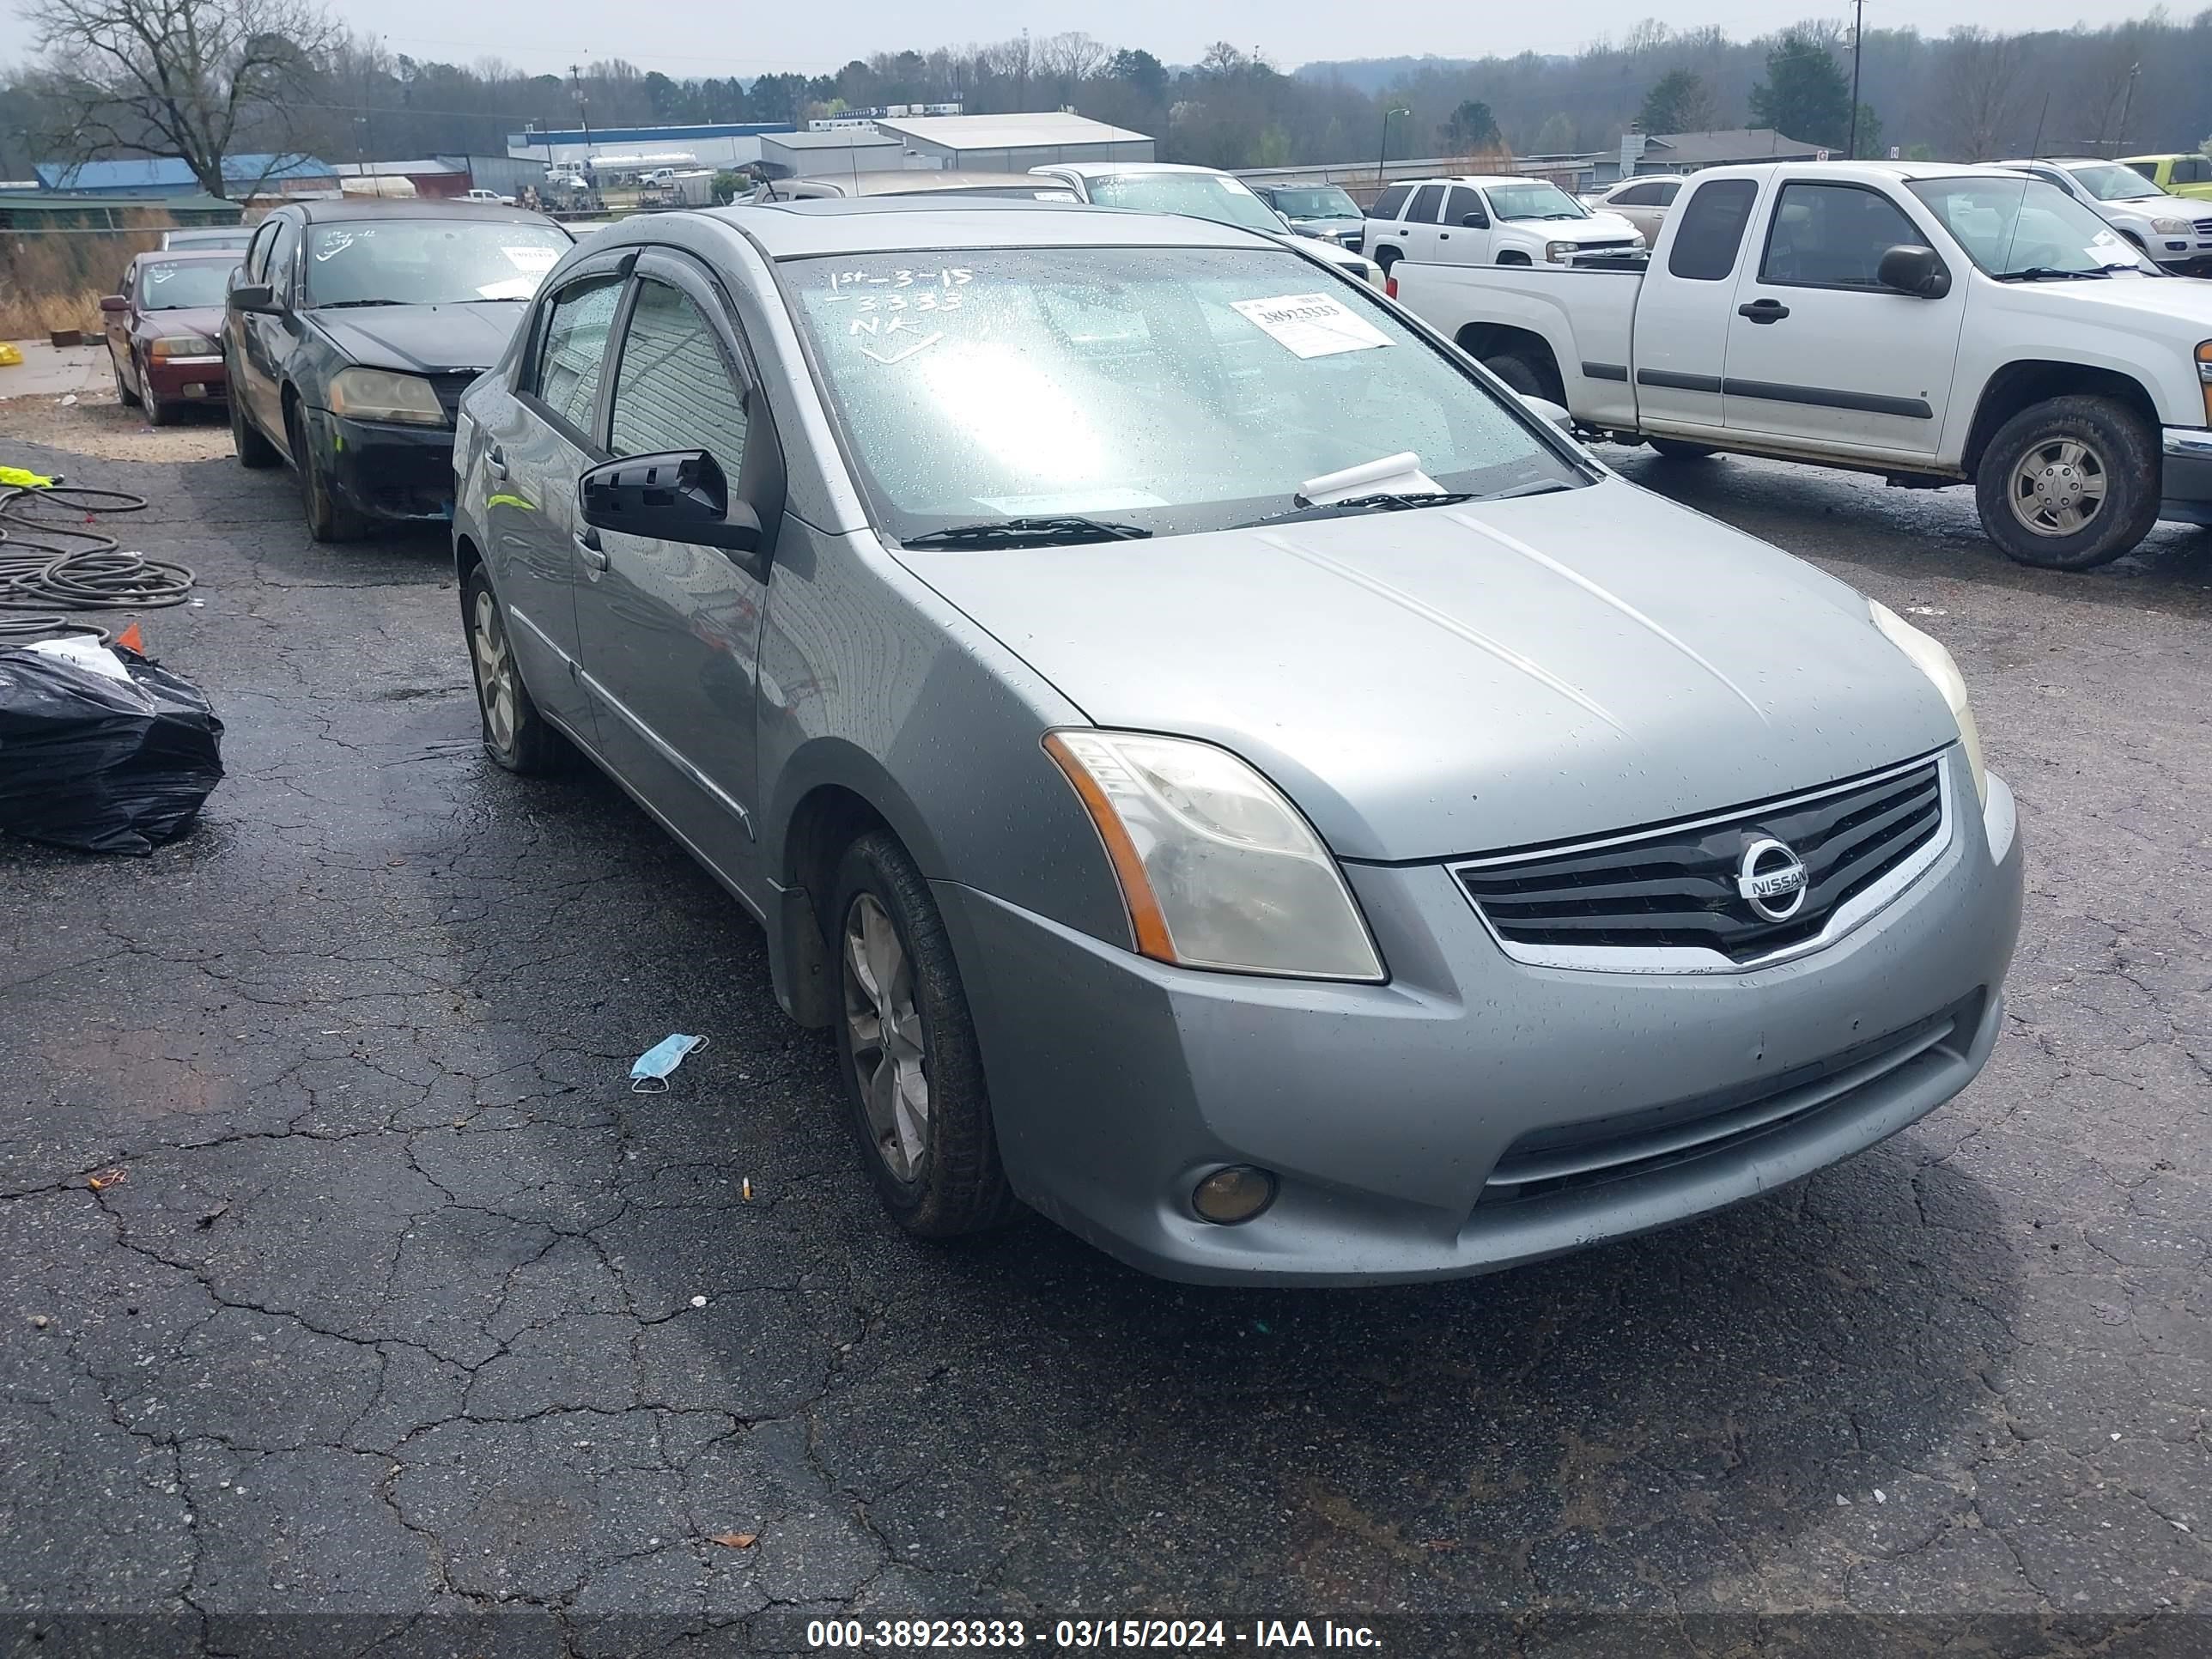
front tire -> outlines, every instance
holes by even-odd
[[[835,1034],[850,1123],[880,1198],[902,1228],[921,1237],[945,1238],[985,1231],[1006,1220],[1015,1207],[1000,1158],[981,1054],[946,930],[922,875],[896,837],[880,830],[860,836],[845,851],[834,881],[830,945],[838,960],[842,1004]]]
[[[157,428],[173,424],[177,418],[177,411],[173,404],[166,404],[154,392],[150,378],[142,362],[138,367],[138,383],[142,390],[142,399],[146,417],[149,425]]]
[[[463,605],[485,752],[496,763],[521,775],[542,775],[558,770],[568,757],[566,744],[538,711],[524,682],[509,644],[504,613],[481,562],[471,568],[463,586]]]
[[[1654,437],[1648,441],[1652,449],[1659,457],[1675,461],[1701,461],[1711,459],[1717,452],[1711,447],[1678,440]]]
[[[2161,469],[2154,433],[2125,404],[2105,397],[2069,394],[2033,405],[2007,422],[1992,438],[1977,470],[1976,503],[1985,533],[2014,561],[2040,568],[2081,571],[2107,563],[2136,548],[2157,521]]]
[[[118,400],[125,407],[137,407],[141,401],[139,392],[125,377],[121,365],[111,349],[109,356]]]
[[[362,516],[338,499],[309,441],[308,423],[304,414],[295,404],[288,416],[288,434],[300,487],[305,519],[313,539],[325,544],[349,541],[359,538],[365,526]]]
[[[274,446],[253,424],[244,406],[240,380],[226,366],[226,399],[235,455],[242,467],[251,470],[267,470],[278,465],[283,458]]]

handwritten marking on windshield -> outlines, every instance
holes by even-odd
[[[915,356],[945,337],[940,331],[931,334],[889,355],[884,355],[864,344],[859,348],[861,354],[883,366],[892,366]]]

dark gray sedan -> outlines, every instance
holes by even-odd
[[[1984,766],[1963,684],[1942,646],[1850,589],[1763,544],[1628,486],[1406,313],[1274,240],[1199,220],[1015,203],[805,202],[631,219],[565,255],[458,420],[455,552],[489,752],[505,767],[536,771],[579,750],[613,776],[763,921],[780,999],[797,1021],[833,1032],[862,1158],[893,1216],[927,1237],[986,1227],[1024,1202],[1141,1267],[1186,1279],[1330,1284],[1474,1273],[1676,1221],[1803,1176],[1903,1128],[1967,1085],[1994,1042],[2022,890],[2012,795]]]

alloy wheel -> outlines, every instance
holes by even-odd
[[[514,664],[498,617],[495,602],[489,590],[477,593],[472,618],[471,638],[478,687],[486,726],[495,746],[503,752],[512,749],[516,728],[516,696]]]
[[[2109,479],[2101,455],[2075,438],[2055,438],[2031,446],[2014,467],[2008,495],[2014,516],[2030,532],[2045,537],[2070,537],[2082,531],[2103,507]]]
[[[931,1102],[925,1063],[925,1031],[910,962],[890,915],[874,895],[863,891],[855,897],[848,913],[844,931],[844,996],[848,1038],[873,1146],[890,1173],[902,1182],[920,1179],[928,1151]]]

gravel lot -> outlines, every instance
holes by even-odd
[[[445,547],[435,537],[326,550],[307,541],[289,478],[212,460],[137,463],[38,449],[11,423],[0,458],[155,496],[126,539],[198,567],[206,605],[148,618],[149,647],[216,697],[232,771],[195,836],[140,861],[0,847],[0,1653],[88,1651],[597,1653],[801,1651],[808,1616],[1194,1615],[1374,1622],[1392,1652],[2203,1655],[2212,1642],[2212,536],[2168,527],[2121,566],[2071,579],[2014,568],[1978,535],[1968,497],[1734,459],[1686,466],[1607,451],[1630,476],[1814,558],[1947,641],[1972,684],[1990,762],[2019,792],[2030,890],[2007,1036],[1978,1085],[1912,1131],[1815,1181],[1673,1232],[1502,1276],[1423,1290],[1292,1295],[1186,1289],[1143,1279],[1035,1219],[969,1248],[920,1249],[882,1222],[835,1113],[831,1051],[775,1009],[757,927],[611,784],[514,780],[481,759]],[[712,1034],[662,1097],[628,1093],[629,1060],[670,1030]]]

